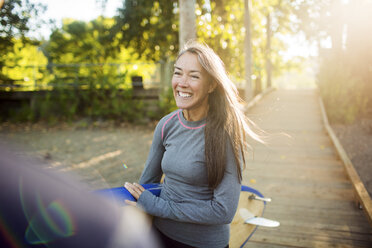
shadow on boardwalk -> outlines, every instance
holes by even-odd
[[[337,159],[336,152],[323,126],[316,91],[312,90],[290,91],[273,91],[248,112],[250,118],[262,128],[272,134],[268,145],[253,144],[254,154],[249,161],[243,176],[243,183],[258,189],[265,195],[274,199],[266,208],[265,217],[281,221],[281,226],[273,229],[260,227],[245,247],[372,247],[372,231],[363,212],[355,207],[352,186],[345,173],[341,161]],[[137,181],[143,168],[151,143],[154,125],[138,127],[128,125],[121,127],[108,126],[103,128],[79,129],[72,127],[56,130],[52,130],[41,127],[26,130],[2,125],[0,132],[0,140],[11,140],[19,145],[22,144],[26,152],[43,158],[50,162],[51,167],[61,171],[75,173],[93,189],[121,186],[126,181]]]

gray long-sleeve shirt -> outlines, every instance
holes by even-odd
[[[162,118],[155,129],[153,141],[145,167],[139,182],[142,184],[147,183],[159,183],[163,172],[165,176],[160,196],[156,197],[148,191],[142,193],[138,201],[147,213],[154,216],[153,224],[167,236],[180,242],[197,247],[225,247],[229,241],[230,224],[235,214],[239,199],[240,191],[240,184],[238,178],[235,160],[230,143],[227,147],[227,165],[225,174],[219,186],[213,190],[208,187],[208,181],[204,151],[204,134],[205,120],[193,122],[187,121],[184,117],[181,110],[177,110]]]

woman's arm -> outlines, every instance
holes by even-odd
[[[159,197],[157,197],[148,191],[145,191],[140,194],[138,200],[138,204],[142,206],[146,212],[152,215],[164,218],[167,218],[179,221],[203,224],[225,224],[231,222],[235,214],[239,200],[241,186],[238,179],[235,160],[230,146],[227,153],[227,168],[223,179],[218,187],[214,191],[213,198],[207,201],[192,199],[185,199],[179,202],[167,201]]]
[[[140,184],[155,183],[159,183],[161,179],[163,173],[161,167],[161,163],[165,149],[162,142],[161,133],[162,126],[164,122],[164,118],[159,121],[159,122],[155,129],[151,147],[150,150],[145,166],[139,181]]]
[[[144,209],[148,213],[151,215],[185,222],[204,224],[226,224],[231,222],[235,214],[239,199],[240,191],[240,184],[230,184],[229,188],[224,188],[230,183],[226,184],[222,182],[215,191],[215,193],[212,200],[204,201],[203,200],[187,199],[181,202],[177,202],[165,201],[164,199],[155,196],[148,191],[144,191],[139,197],[138,202]]]

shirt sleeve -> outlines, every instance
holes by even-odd
[[[241,185],[238,178],[235,159],[230,146],[227,153],[227,167],[224,177],[221,182],[215,190],[211,200],[184,199],[179,202],[168,201],[154,195],[148,191],[143,192],[138,200],[138,202],[145,211],[151,215],[174,220],[185,222],[203,224],[226,224],[231,223],[236,211],[238,204],[240,195]]]
[[[161,167],[161,163],[165,149],[163,145],[161,134],[162,125],[164,124],[164,117],[157,125],[155,129],[151,147],[150,150],[147,160],[145,164],[145,167],[140,178],[139,183],[141,184],[156,183],[160,183],[161,178],[163,173]]]

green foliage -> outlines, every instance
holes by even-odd
[[[32,110],[31,105],[27,103],[22,103],[20,107],[17,108],[13,108],[9,110],[8,114],[10,117],[10,119],[8,119],[4,116],[1,116],[0,121],[5,121],[10,120],[14,122],[29,122],[34,120],[34,114]]]
[[[163,116],[177,109],[176,103],[173,95],[173,91],[172,88],[169,88],[162,97],[158,103],[158,110],[157,116]]]
[[[179,8],[177,0],[159,0],[155,1],[139,0],[123,1],[123,7],[118,10],[118,15],[114,18],[106,18],[100,17],[90,22],[84,22],[68,19],[64,19],[62,28],[56,28],[47,42],[39,47],[46,57],[40,56],[36,47],[28,48],[28,53],[43,60],[28,62],[40,65],[47,63],[48,70],[31,68],[13,69],[7,72],[8,77],[28,78],[31,71],[37,75],[36,80],[45,89],[54,89],[48,97],[37,99],[33,107],[41,111],[24,118],[29,119],[74,119],[77,115],[94,119],[101,118],[117,118],[123,120],[136,120],[140,115],[152,118],[170,112],[174,107],[173,97],[169,92],[162,97],[157,110],[148,111],[148,106],[142,101],[133,99],[130,88],[131,76],[140,75],[146,80],[155,81],[152,76],[156,70],[156,66],[145,64],[151,61],[168,61],[174,59],[178,50]],[[235,82],[244,81],[244,9],[243,0],[236,1],[218,0],[209,1],[197,0],[197,29],[199,40],[208,44],[220,55]],[[269,13],[272,18],[271,60],[274,68],[273,74],[278,75],[286,69],[293,66],[293,62],[284,62],[279,52],[286,49],[279,35],[293,32],[290,20],[293,9],[292,1],[268,0],[270,1],[251,1],[253,69],[253,73],[265,83],[265,68],[267,51],[266,44],[268,30],[266,30],[266,18]],[[25,56],[14,53],[11,62],[18,66]],[[107,0],[96,0],[104,5]],[[36,52],[31,52],[33,48]]]
[[[10,80],[13,81],[12,85],[16,87],[17,90],[35,90],[35,86],[43,84],[43,80],[45,77],[45,67],[47,63],[47,59],[42,53],[35,45],[31,44],[25,44],[19,39],[13,38],[13,47],[8,52],[6,56],[4,56],[5,60],[2,70],[3,75]]]
[[[115,19],[116,23],[112,30],[112,36],[116,36],[119,37],[120,43],[123,43],[125,47],[130,47],[134,48],[141,58],[154,61],[167,60],[177,54],[179,41],[178,40],[178,28],[179,24],[177,12],[178,10],[178,0],[160,0],[156,1],[140,0],[129,0],[124,2],[123,7],[118,10],[118,15]]]
[[[21,41],[23,44],[38,43],[29,39],[25,36],[30,29],[30,21],[37,16],[39,12],[45,11],[45,6],[38,4],[30,3],[29,0],[11,0],[5,1],[0,11],[0,81],[9,80],[9,77],[3,74],[2,69],[6,61],[6,57],[9,51],[11,53],[16,42]]]
[[[24,45],[20,42],[15,43],[14,50],[7,55],[7,66],[4,70],[9,77],[23,80],[22,90],[29,90],[42,89],[47,90],[46,96],[34,98],[31,105],[27,103],[11,113],[12,119],[16,121],[30,121],[45,120],[51,123],[59,121],[70,121],[83,116],[92,120],[99,119],[115,119],[119,121],[137,121],[148,116],[149,108],[141,99],[132,99],[131,76],[140,75],[147,82],[158,81],[155,77],[158,65],[154,63],[145,63],[136,56],[133,56],[133,49],[121,48],[119,52],[109,48],[116,44],[108,40],[107,29],[112,27],[114,19],[98,19],[88,23],[65,20],[62,28],[54,30],[48,42],[41,47],[45,57],[35,45]],[[159,110],[150,112],[150,118],[159,118]]]
[[[118,45],[118,40],[111,39],[110,30],[114,23],[113,19],[100,17],[88,23],[81,21],[77,21],[70,19],[64,19],[62,28],[53,30],[48,43],[43,48],[44,51],[50,63],[62,63],[64,64],[73,62],[74,63],[98,63],[111,62],[118,58],[120,53],[116,52],[114,48]]]
[[[162,0],[158,1],[135,0],[137,1],[126,1],[115,19],[116,23],[112,30],[112,35],[118,37],[125,46],[134,48],[135,52],[148,59],[156,61],[173,59],[178,52],[179,8],[177,1]],[[244,77],[244,29],[244,4],[242,0],[238,1],[216,0],[210,1],[198,0],[196,8],[197,20],[196,19],[198,40],[206,43],[214,49],[224,62],[227,69],[236,82],[243,81]],[[266,15],[270,12],[273,19],[273,24],[272,30],[274,34],[280,33],[285,34],[293,32],[290,19],[293,7],[289,1],[272,0],[270,1],[254,1],[251,12],[252,18],[252,26],[253,60],[254,64],[253,73],[257,76],[264,78],[266,45],[266,30],[265,23]],[[278,36],[273,35],[271,50],[274,75],[278,75],[282,72],[284,67],[292,66],[294,64],[283,60],[279,52],[286,49],[283,43]]]
[[[328,59],[325,59],[321,65],[318,77],[318,84],[321,95],[325,105],[330,122],[335,123],[352,123],[356,118],[365,113],[367,109],[367,99],[363,93],[363,88],[359,78],[352,74],[347,64],[335,58]]]
[[[210,6],[206,5],[206,1],[198,1],[197,14],[197,29],[199,40],[206,43],[216,51],[224,62],[227,70],[233,78],[235,82],[243,82],[245,73],[244,68],[245,63],[244,58],[245,51],[244,46],[245,31],[244,24],[244,1],[215,0],[210,2]],[[286,1],[270,0],[272,1],[251,1],[252,5],[250,11],[251,18],[252,56],[253,68],[252,72],[256,77],[260,77],[264,83],[266,79],[265,71],[267,50],[266,45],[267,38],[266,19],[269,12],[272,19],[271,36],[271,46],[270,55],[274,75],[279,76],[285,69],[298,65],[289,61],[284,61],[280,51],[287,50],[281,38],[280,34],[285,35],[294,31],[290,24],[290,17],[292,10],[292,6]]]
[[[244,54],[244,8],[243,1],[234,1],[221,0],[217,1],[212,1],[209,7],[203,2],[198,5],[196,10],[197,14],[197,35],[199,40],[208,44],[213,49],[214,49],[224,62],[227,70],[229,72],[239,81],[243,80],[244,76],[244,56],[241,55]]]
[[[115,35],[111,33],[114,24],[114,20],[110,18],[103,18],[99,18],[88,23],[66,19],[61,29],[54,30],[48,43],[43,46],[44,52],[48,58],[50,71],[54,76],[54,80],[59,80],[59,78],[70,78],[85,79],[90,78],[90,83],[93,84],[102,77],[110,77],[110,80],[105,81],[116,84],[120,82],[122,87],[127,88],[127,84],[131,82],[131,76],[140,75],[146,80],[153,81],[152,76],[155,72],[157,66],[153,63],[144,63],[145,60],[135,53],[132,47],[125,48],[120,43],[119,34]],[[87,84],[85,80],[74,80],[75,83]],[[121,65],[127,62],[127,66]],[[96,86],[100,87],[101,83]]]
[[[87,118],[91,121],[98,120],[104,120],[113,119],[119,122],[123,121],[134,122],[141,122],[144,118],[159,119],[164,109],[152,111],[148,110],[148,105],[147,107],[142,99],[132,99],[132,90],[123,90],[113,87],[109,89],[101,90],[96,89],[82,90],[74,90],[56,87],[53,91],[47,92],[45,96],[40,96],[34,99],[32,104],[25,103],[19,108],[14,109],[10,114],[10,120],[15,122],[32,121],[46,121],[52,124],[62,121],[73,121],[82,118]],[[168,107],[164,104],[164,108]]]

